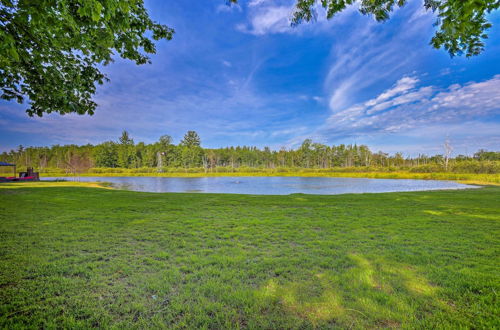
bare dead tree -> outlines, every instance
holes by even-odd
[[[165,152],[157,152],[157,172],[161,173],[162,171],[163,173],[163,157],[165,154]]]
[[[453,152],[453,148],[451,145],[449,138],[447,137],[444,143],[444,161],[445,171],[448,171],[449,160],[451,156],[452,150]]]
[[[209,162],[208,158],[204,153],[202,156],[202,160],[203,166],[205,173],[207,173],[209,166]]]

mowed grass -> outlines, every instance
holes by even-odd
[[[273,328],[500,328],[498,294],[500,290],[500,187],[489,187],[470,190],[324,196],[303,195],[267,196],[209,194],[157,194],[55,185],[51,187],[0,189],[0,328],[76,328],[99,327],[132,328]]]

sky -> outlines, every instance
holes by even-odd
[[[407,5],[393,12],[389,21],[382,23],[361,14],[353,6],[328,21],[320,9],[317,21],[291,28],[289,20],[294,7],[294,0],[240,0],[238,5],[227,6],[225,0],[144,0],[152,18],[176,30],[173,40],[159,42],[151,65],[139,65],[120,59],[102,69],[111,81],[99,87],[94,99],[99,105],[94,116],[50,114],[40,118],[30,118],[24,113],[27,106],[5,101],[0,101],[0,151],[6,151],[19,146],[49,146],[55,144],[96,144],[104,141],[117,140],[123,130],[127,130],[136,142],[155,143],[164,134],[171,135],[177,144],[188,130],[196,130],[201,137],[203,147],[213,148],[233,145],[268,146],[273,149],[298,147],[306,137],[330,145],[358,143],[368,145],[373,151],[400,152],[406,155],[443,153],[443,142],[448,139],[456,154],[471,154],[479,149],[500,150],[500,10],[489,15],[492,24],[484,53],[473,58],[451,57],[446,51],[433,49],[429,43],[435,31],[435,15],[423,9],[422,0],[409,0]]]

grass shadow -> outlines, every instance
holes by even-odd
[[[286,311],[308,322],[314,327],[320,327],[330,323],[342,327],[402,327],[409,317],[423,316],[429,313],[449,311],[450,307],[438,297],[439,288],[428,281],[411,266],[380,259],[370,259],[358,254],[348,254],[346,258],[346,267],[340,270],[313,274],[307,279],[294,282],[281,282],[274,277],[257,290],[256,295],[269,303],[275,303],[282,306]]]

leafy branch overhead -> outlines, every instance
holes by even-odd
[[[110,63],[115,54],[139,64],[149,63],[148,54],[154,54],[156,50],[154,41],[162,39],[171,39],[174,32],[171,28],[153,21],[149,16],[141,0],[0,0],[0,70],[1,98],[8,100],[17,100],[20,104],[28,97],[30,106],[27,112],[30,116],[54,112],[62,114],[74,112],[80,114],[93,114],[97,104],[91,99],[96,90],[96,84],[101,84],[107,79],[98,67]]]
[[[468,57],[479,55],[484,49],[484,41],[487,37],[486,31],[491,25],[485,15],[500,7],[500,0],[423,0],[424,8],[437,14],[435,25],[439,28],[431,41],[431,45],[436,48],[445,48],[451,56],[461,55],[465,54]],[[376,20],[382,22],[388,20],[390,14],[395,8],[404,6],[408,0],[297,0],[294,13],[291,20],[294,27],[304,22],[316,21],[317,16],[317,7],[325,8],[327,18],[330,19],[350,5],[358,4],[360,13],[367,15],[373,15]],[[237,3],[239,0],[230,0],[229,3]]]
[[[500,0],[424,0],[424,6],[426,10],[430,10],[436,13],[438,18],[435,24],[439,29],[431,40],[431,45],[436,48],[442,47],[448,51],[451,56],[464,54],[468,57],[480,54],[484,48],[484,41],[487,37],[486,30],[492,26],[486,19],[486,15],[500,6]],[[326,11],[328,19],[358,1],[352,0],[297,0],[296,9],[293,15],[292,24],[294,25],[315,20],[317,15],[315,9],[319,2]],[[408,0],[360,0],[359,9],[362,14],[371,15],[378,21],[384,21],[388,19],[391,11],[396,7],[402,7]]]

